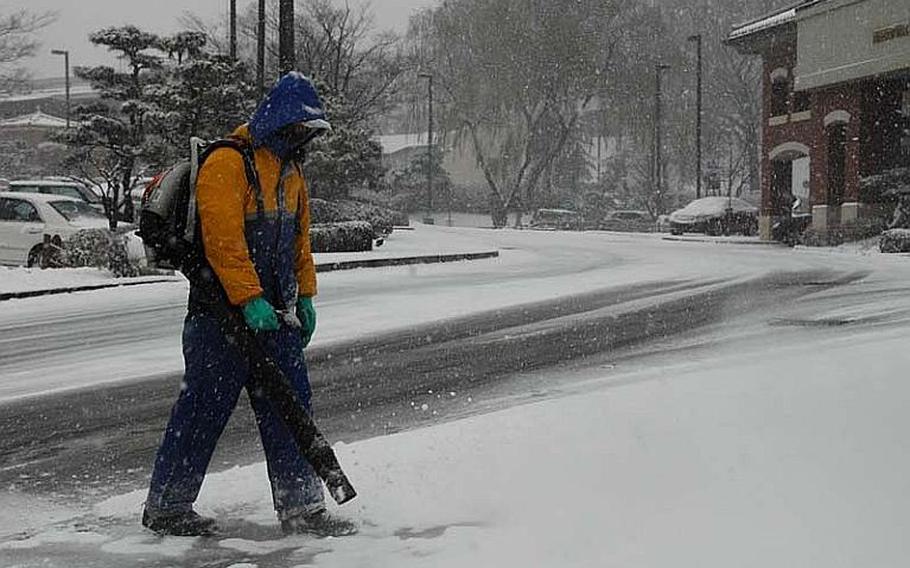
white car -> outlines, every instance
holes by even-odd
[[[58,195],[14,192],[0,192],[0,264],[33,266],[37,264],[45,235],[64,240],[83,229],[104,228],[109,227],[107,218],[82,200]],[[125,224],[122,228],[126,232],[134,227]]]

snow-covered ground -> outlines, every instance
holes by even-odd
[[[541,401],[534,389],[514,395],[519,406],[427,428],[335,447],[361,497],[336,512],[357,521],[361,534],[341,539],[281,538],[274,521],[263,465],[232,469],[207,478],[199,509],[218,516],[228,527],[223,540],[156,538],[137,526],[144,490],[117,496],[86,508],[39,503],[32,512],[9,513],[22,502],[6,502],[1,517],[20,534],[0,541],[0,566],[234,566],[444,567],[559,566],[709,567],[906,566],[909,557],[910,455],[904,433],[910,427],[907,336],[910,331],[910,266],[904,258],[842,250],[766,250],[762,247],[664,242],[652,236],[458,232],[503,249],[503,258],[494,263],[340,273],[320,280],[326,296],[320,322],[324,342],[357,336],[372,325],[400,326],[495,305],[656,279],[743,278],[779,271],[824,267],[868,275],[860,281],[808,294],[798,305],[683,338],[671,348],[634,364],[575,370],[584,380],[568,383]],[[529,384],[556,383],[563,371],[540,372]],[[571,260],[555,254],[568,247],[574,251]],[[421,238],[453,229],[414,232]],[[406,293],[388,292],[396,280]],[[691,357],[682,349],[701,343]],[[501,274],[497,284],[488,276],[491,270]],[[23,301],[33,315],[43,310]],[[543,259],[553,266],[535,272]]]
[[[430,428],[336,447],[361,496],[338,512],[357,521],[362,531],[355,537],[325,540],[280,537],[271,510],[264,465],[239,468],[208,477],[199,508],[236,525],[225,539],[207,543],[199,539],[160,539],[141,531],[136,521],[145,492],[137,491],[98,503],[88,518],[34,531],[29,537],[0,544],[13,567],[27,552],[47,549],[99,560],[98,566],[195,565],[194,560],[224,552],[237,559],[233,566],[443,567],[556,566],[716,567],[905,566],[909,554],[910,456],[903,433],[910,425],[906,410],[910,387],[904,376],[910,357],[906,349],[907,323],[889,330],[874,328],[839,334],[802,334],[800,342],[776,349],[772,360],[762,349],[747,353],[720,350],[697,363],[680,363],[623,374],[606,374],[576,385],[565,396]]]

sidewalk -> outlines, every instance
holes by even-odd
[[[442,263],[496,258],[500,253],[464,235],[454,234],[417,224],[407,229],[394,232],[372,251],[353,253],[324,253],[314,254],[317,273],[366,268]],[[0,267],[0,301],[76,292],[183,281],[183,277],[178,274],[168,274],[145,276],[134,278],[114,278],[108,271],[91,268],[67,269],[40,269]]]
[[[680,242],[694,242],[733,245],[755,245],[775,247],[787,246],[777,241],[766,241],[757,236],[752,237],[742,236],[712,236],[699,234],[697,235],[664,235],[661,240]]]

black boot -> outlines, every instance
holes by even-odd
[[[323,510],[312,514],[295,516],[281,522],[282,532],[287,535],[298,534],[308,534],[319,537],[336,537],[353,535],[357,533],[357,527],[352,521],[330,515]]]
[[[214,536],[218,530],[214,519],[204,517],[192,510],[184,512],[164,513],[151,512],[147,509],[143,511],[142,525],[160,535],[179,536]]]

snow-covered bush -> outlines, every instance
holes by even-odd
[[[58,266],[71,268],[84,267],[94,267],[108,269],[115,277],[131,277],[140,275],[140,267],[129,258],[126,245],[121,236],[104,229],[87,229],[78,232],[64,241],[58,260]]]
[[[910,229],[890,229],[882,233],[880,241],[880,250],[884,253],[903,253],[910,252]]]
[[[394,225],[405,224],[403,214],[397,211],[375,205],[353,201],[329,201],[313,198],[310,200],[311,216],[311,223],[316,224],[336,223],[351,221],[364,221],[370,224],[374,230],[374,238],[390,234]]]
[[[312,252],[316,253],[335,252],[358,252],[372,250],[374,235],[374,228],[370,223],[363,221],[348,221],[343,222],[324,224],[313,224],[310,229],[310,239]]]

